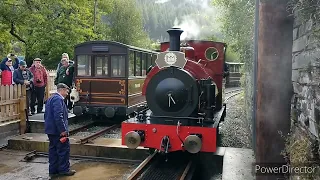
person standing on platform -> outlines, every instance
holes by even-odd
[[[69,60],[66,58],[62,58],[61,61],[62,65],[58,71],[57,70],[57,75],[55,79],[54,84],[56,85],[59,83],[63,83],[67,85],[70,89],[72,88],[74,73],[74,66],[69,64]],[[71,101],[70,100],[70,94],[67,94],[69,95],[65,98],[65,102],[68,108],[68,111],[69,113],[73,106],[73,105]]]
[[[27,65],[25,61],[20,61],[20,65],[18,69],[14,70],[13,76],[13,80],[15,84],[27,85],[26,86],[26,106],[28,114],[28,116],[29,116],[33,115],[30,113],[30,106],[31,96],[33,89],[33,76],[32,72],[28,69],[27,70]]]
[[[1,81],[1,85],[10,85],[14,84],[13,78],[13,74],[14,70],[19,68],[19,64],[20,62],[16,55],[15,55],[11,53],[7,55],[7,57],[2,60],[0,64],[0,68],[2,72],[1,73],[2,76]]]
[[[35,58],[33,62],[33,65],[28,69],[33,73],[34,77],[34,88],[32,92],[30,108],[31,110],[31,114],[35,114],[35,103],[37,99],[37,113],[43,113],[43,102],[45,93],[45,89],[47,84],[47,71],[46,69],[41,63],[42,60],[39,58]]]
[[[69,59],[69,55],[67,53],[63,53],[62,55],[62,59],[65,58],[67,58],[69,62],[70,65],[73,65],[74,63],[75,62]],[[60,61],[57,67],[56,71],[58,71],[62,65],[62,64]]]
[[[49,139],[49,177],[64,176],[72,176],[77,172],[74,170],[70,170],[70,164],[69,160],[70,152],[70,143],[68,138],[69,134],[68,125],[68,113],[67,108],[64,102],[64,98],[65,99],[69,93],[70,89],[66,84],[60,83],[57,86],[57,93],[55,93],[46,101],[44,118],[45,120],[45,132]]]

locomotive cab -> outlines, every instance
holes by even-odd
[[[181,43],[180,51],[184,53],[185,54],[185,58],[187,58],[187,59],[195,61],[195,52],[194,48],[189,45],[190,44],[185,43]]]

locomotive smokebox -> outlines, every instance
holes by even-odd
[[[178,28],[172,28],[167,31],[169,35],[170,41],[170,46],[169,50],[172,51],[180,51],[180,37],[181,35],[184,31],[182,29]]]

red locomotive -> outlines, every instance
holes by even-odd
[[[186,41],[180,48],[180,36],[183,31],[178,28],[172,28],[167,31],[170,37],[170,43],[166,42],[161,44],[161,51],[156,61],[156,65],[148,73],[143,86],[142,93],[145,95],[148,109],[142,108],[138,111],[136,116],[122,122],[122,144],[130,148],[136,148],[140,146],[161,151],[166,153],[176,151],[187,151],[191,153],[206,152],[215,152],[217,145],[219,125],[224,119],[226,112],[226,106],[223,102],[223,76],[224,78],[223,64],[225,59],[226,43],[207,41]]]

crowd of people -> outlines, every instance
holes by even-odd
[[[43,60],[39,58],[34,59],[32,64],[28,69],[27,64],[24,60],[20,60],[15,54],[10,53],[0,62],[1,84],[2,86],[20,84],[26,86],[26,94],[28,115],[31,116],[37,113],[43,113],[43,109],[45,93],[46,88],[48,84],[48,72],[45,66],[42,64]],[[61,60],[58,65],[56,77],[54,83],[56,85],[60,83],[65,83],[70,89],[73,84],[74,71],[73,62],[69,59],[69,55],[63,52]],[[69,113],[73,105],[70,101],[70,94],[64,99],[64,100],[68,108]]]

